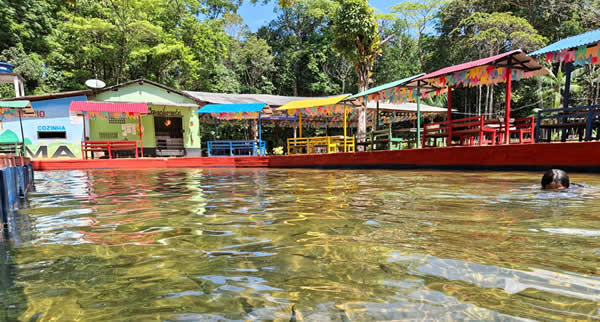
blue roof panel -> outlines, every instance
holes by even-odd
[[[263,108],[268,104],[264,103],[249,103],[247,104],[209,104],[205,106],[198,110],[198,113],[238,113],[257,112],[261,112]]]
[[[600,41],[600,29],[595,30],[591,31],[585,33],[563,39],[556,42],[529,54],[529,56],[535,56],[544,54],[552,52],[557,52],[565,49],[576,48],[580,46],[586,45],[598,42]]]

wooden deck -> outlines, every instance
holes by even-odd
[[[572,171],[600,172],[600,142],[561,142],[553,143],[519,144],[483,146],[458,146],[439,148],[410,149],[394,151],[385,151],[275,156],[172,158],[161,158],[94,160],[54,160],[32,161],[36,170],[122,169],[169,168],[256,167],[287,168],[386,168],[390,169],[413,168],[445,169],[540,170],[557,167]]]

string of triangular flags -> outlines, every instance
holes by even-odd
[[[575,49],[566,49],[556,52],[545,53],[545,61],[549,63],[557,63],[562,62],[569,63],[573,63],[574,66],[582,66],[588,64],[600,64],[600,43],[596,44],[596,45],[589,47],[589,49],[587,45],[580,46]]]
[[[85,111],[81,111],[83,112],[78,112],[80,113],[86,118],[92,120],[96,120],[117,119],[137,119],[138,117],[138,113],[128,112],[105,112]]]

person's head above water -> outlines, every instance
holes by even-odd
[[[544,173],[541,182],[542,189],[562,189],[569,188],[570,182],[569,177],[565,171],[558,169],[551,169]]]

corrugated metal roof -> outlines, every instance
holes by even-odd
[[[600,41],[600,29],[595,30],[591,31],[585,33],[563,39],[556,42],[540,49],[528,55],[531,56],[535,56],[540,55],[551,52],[557,52],[566,49],[575,48],[581,46],[595,43]]]
[[[322,106],[332,105],[337,103],[349,97],[351,94],[346,94],[342,95],[322,98],[315,98],[304,100],[297,100],[286,104],[276,109],[278,110],[291,110],[303,108]]]
[[[8,101],[21,100],[25,99],[31,101],[36,101],[54,99],[59,98],[79,96],[88,96],[92,94],[92,90],[79,90],[75,91],[70,91],[55,93],[44,94],[38,95],[32,95],[24,96],[17,98],[12,98],[2,99],[2,101]]]
[[[0,108],[2,108],[23,109],[28,107],[31,108],[31,104],[30,101],[26,100],[16,100],[14,101],[0,101]]]
[[[348,98],[348,99],[352,99],[364,96],[371,94],[389,89],[401,85],[426,74],[422,73],[417,75],[412,76],[396,81],[384,84],[370,89],[356,94]]]
[[[250,103],[248,104],[212,104],[206,105],[200,109],[197,113],[238,113],[257,112],[261,112],[263,108],[268,104],[264,103]]]
[[[507,63],[509,58],[512,57],[518,64],[511,64],[520,68],[524,66],[531,71],[533,71],[533,76],[545,75],[549,72],[544,68],[534,59],[528,56],[521,50],[514,50],[509,52],[461,64],[440,69],[417,78],[417,80],[422,80],[434,78],[466,70],[477,67],[494,64]]]
[[[192,91],[185,91],[183,92],[193,97],[197,100],[213,104],[237,104],[260,103],[265,103],[272,107],[276,106],[280,106],[296,100],[309,99],[314,97],[301,97],[287,96],[264,94],[241,94],[219,93],[202,92]]]
[[[135,113],[148,114],[148,105],[145,103],[118,103],[104,102],[82,101],[73,101],[70,103],[69,110],[72,111],[103,112],[130,113]]]

